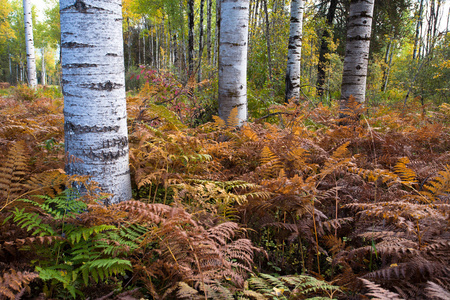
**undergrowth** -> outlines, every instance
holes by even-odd
[[[11,97],[2,99],[0,119],[0,220],[3,224],[0,233],[0,281],[0,291],[4,297],[42,294],[48,297],[87,295],[94,297],[121,295],[159,299],[361,299],[365,297],[384,299],[446,299],[450,290],[449,250],[450,138],[449,134],[450,108],[446,103],[429,112],[412,103],[407,109],[381,106],[367,110],[354,103],[348,111],[340,112],[336,106],[309,108],[307,103],[270,106],[269,115],[246,124],[240,129],[227,127],[221,119],[191,128],[191,120],[163,101],[162,94],[171,92],[153,86],[149,91],[161,93],[156,103],[143,95],[128,98],[130,142],[130,159],[135,200],[105,207],[98,202],[101,196],[91,193],[79,198],[64,189],[72,181],[86,178],[68,178],[62,170],[64,159],[60,100],[40,99],[25,101]],[[167,89],[184,89],[169,84]]]

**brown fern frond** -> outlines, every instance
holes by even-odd
[[[24,142],[18,142],[14,143],[8,153],[6,160],[0,168],[0,199],[2,200],[0,203],[2,207],[19,195],[23,191],[24,187],[23,183],[24,179],[28,173],[29,168],[27,164],[27,159]]]
[[[28,271],[23,272],[12,270],[10,272],[6,272],[0,276],[0,294],[10,299],[16,299],[16,296],[21,293],[23,289],[29,288],[28,286],[30,282],[39,277],[38,273],[30,272],[26,272]]]
[[[416,184],[417,184],[417,176],[415,172],[411,169],[406,166],[410,163],[410,160],[406,157],[402,157],[404,158],[400,158],[394,167],[395,174],[396,172],[400,178],[402,184],[403,184],[410,187]]]
[[[445,289],[441,286],[433,282],[429,281],[427,284],[426,291],[428,297],[437,299],[446,300],[450,299],[450,291],[449,291]]]
[[[45,171],[41,173],[33,175],[24,185],[27,189],[35,194],[44,194],[51,197],[55,197],[58,193],[59,194],[64,190],[67,185],[69,178],[62,169],[52,170]]]
[[[381,300],[403,300],[399,295],[388,290],[384,289],[379,285],[372,282],[368,280],[360,278],[360,279],[366,287],[367,288],[368,288],[370,292],[366,294],[369,296],[376,297],[372,299]]]

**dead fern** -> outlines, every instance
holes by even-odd
[[[20,298],[19,294],[23,294],[24,291],[28,290],[30,293],[29,283],[35,279],[38,278],[38,274],[33,272],[18,272],[14,270],[10,270],[9,272],[4,272],[2,276],[0,276],[0,295],[1,295],[10,299],[15,299]]]

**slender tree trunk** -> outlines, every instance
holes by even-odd
[[[42,53],[42,58],[41,63],[42,73],[41,77],[42,75],[42,85],[46,86],[46,75],[45,58],[45,49],[44,47],[41,49]]]
[[[216,35],[215,48],[215,52],[214,59],[216,60],[214,64],[215,66],[220,67],[218,66],[219,62],[219,52],[220,34],[221,30],[220,30],[222,14],[221,11],[221,1],[223,0],[216,0]]]
[[[189,29],[188,36],[188,78],[189,78],[193,75],[194,69],[194,16],[194,0],[188,0],[188,25]]]
[[[199,50],[198,69],[198,79],[197,77],[198,82],[201,82],[201,78],[202,74],[201,71],[201,64],[203,53],[203,29],[204,9],[204,0],[201,0],[200,5],[200,13],[199,32]]]
[[[208,0],[207,7],[207,53],[208,67],[210,68],[212,64],[212,56],[211,52],[212,48],[211,40],[212,28],[212,0]],[[211,77],[211,74],[209,74],[209,77]]]
[[[418,15],[418,20],[417,20],[415,36],[414,42],[413,59],[415,60],[417,57],[418,51],[420,46],[419,42],[420,42],[421,31],[422,29],[423,11],[423,1],[425,0],[420,0],[419,10]]]
[[[328,52],[328,40],[330,36],[329,29],[330,28],[326,28],[322,35],[322,39],[319,54],[318,70],[317,87],[316,92],[318,96],[322,96],[323,94],[325,82],[326,72],[326,65],[328,61],[326,55]],[[334,18],[335,17],[338,0],[330,0],[330,6],[328,10],[326,22],[327,27],[332,27]]]
[[[270,33],[269,20],[269,16],[267,6],[267,0],[263,0],[264,9],[266,24],[266,41],[267,47],[268,63],[269,81],[272,81],[272,67],[271,50],[270,43],[271,45],[270,38]]]
[[[290,32],[288,50],[288,59],[287,63],[286,80],[285,101],[287,102],[291,99],[298,101],[300,94],[300,85],[301,63],[302,32],[303,14],[303,0],[291,0]]]
[[[351,95],[358,103],[363,103],[365,99],[366,83],[371,33],[371,27],[373,15],[374,0],[352,0],[350,6],[349,18],[347,32],[347,36],[343,72],[343,78],[341,90],[341,109],[345,109]]]
[[[249,0],[220,0],[221,4],[221,17],[219,49],[219,117],[226,122],[230,126],[236,125],[241,126],[247,119],[247,85],[246,81],[247,71],[247,52],[249,9]],[[237,119],[229,118],[233,109],[237,109]]]
[[[28,82],[31,87],[35,87],[37,84],[36,69],[35,52],[33,36],[32,20],[32,16],[30,0],[23,0],[24,16],[25,31],[26,47],[27,64]]]
[[[82,1],[60,0],[62,76],[64,100],[65,136],[65,148],[68,159],[66,166],[67,174],[90,175],[92,180],[98,182],[103,191],[113,195],[110,199],[106,200],[106,204],[127,200],[131,198],[131,190],[129,166],[124,67],[123,54],[122,11],[121,0],[106,0],[102,1],[88,0]]]
[[[394,39],[394,44],[391,40],[389,43],[388,49],[386,53],[385,59],[386,69],[384,70],[383,83],[382,91],[386,93],[390,73],[392,65],[392,62],[394,54],[394,49],[395,41]]]

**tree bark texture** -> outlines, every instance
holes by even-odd
[[[374,0],[352,0],[350,6],[345,53],[343,72],[343,78],[341,90],[341,97],[342,101],[341,108],[345,108],[347,102],[352,95],[358,103],[363,103],[365,99],[366,83],[369,52],[371,33],[371,27],[373,15]]]
[[[221,12],[219,51],[219,117],[226,122],[229,121],[230,112],[237,107],[238,126],[241,126],[247,119],[247,85],[246,81],[247,73],[247,51],[249,11],[249,0],[220,0]]]
[[[300,92],[300,84],[301,62],[302,33],[303,13],[304,8],[303,4],[303,0],[292,0],[291,3],[290,34],[289,39],[286,78],[285,100],[287,103],[290,99],[299,100]]]
[[[42,54],[41,66],[42,70],[42,75],[41,73],[42,81],[42,85],[46,86],[46,76],[45,59],[45,49],[44,46],[41,50]]]
[[[131,190],[129,166],[124,68],[121,0],[60,0],[61,31],[62,78],[64,101],[64,110],[65,148],[68,159],[66,166],[66,173],[71,174],[89,175],[94,181],[98,182],[103,191],[113,194],[111,198],[106,200],[107,204],[131,199]]]
[[[329,32],[330,28],[326,28],[323,32],[319,54],[318,71],[317,76],[317,90],[316,92],[318,96],[323,96],[324,87],[325,83],[326,71],[325,71],[328,60],[326,56],[328,52],[328,40],[330,36]],[[331,0],[327,15],[326,21],[326,25],[329,27],[333,26],[333,21],[335,17],[338,0]]]
[[[188,36],[188,78],[189,78],[193,75],[194,69],[194,60],[193,62],[194,56],[194,0],[188,0],[188,25],[189,29]]]
[[[31,87],[36,87],[37,83],[36,68],[36,64],[34,42],[33,37],[32,16],[31,5],[30,0],[23,0],[24,18],[25,35],[26,45],[27,69],[28,78],[28,82]]]
[[[264,9],[266,25],[266,41],[267,49],[268,67],[269,77],[269,81],[272,81],[272,62],[271,55],[270,29],[269,15],[267,5],[267,0],[263,0]]]
[[[199,32],[199,48],[198,67],[198,79],[197,77],[198,82],[201,82],[202,73],[201,70],[201,64],[203,53],[203,38],[204,32],[203,28],[204,12],[204,0],[201,0],[200,5],[200,13]]]
[[[414,41],[413,60],[414,60],[417,58],[420,46],[421,41],[420,40],[422,27],[423,17],[423,1],[425,0],[420,0],[418,15],[416,26],[415,37]]]
[[[212,22],[212,0],[208,0],[207,7],[207,52],[208,66],[211,66],[212,62],[211,57],[211,52],[212,46],[211,42]],[[208,75],[211,76],[211,74]]]

